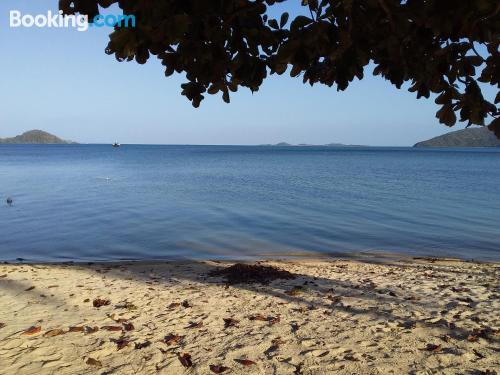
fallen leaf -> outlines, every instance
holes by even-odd
[[[90,299],[88,298],[86,299],[82,302],[86,303],[90,302]]]
[[[59,285],[51,285],[47,287],[48,289],[55,288],[59,287]]]
[[[86,326],[82,328],[84,329],[83,330],[84,334],[89,335],[87,334],[92,334],[100,330],[99,329],[96,325],[95,327]]]
[[[116,343],[118,351],[126,347],[130,344],[130,341],[125,337],[121,337],[123,338],[115,339],[110,339],[110,341]]]
[[[268,318],[267,317],[262,315],[263,314],[255,314],[257,315],[250,316],[249,319],[252,320],[264,321],[268,321]]]
[[[217,374],[220,374],[229,370],[231,369],[222,365],[210,365],[209,367],[211,371]]]
[[[123,324],[123,329],[126,331],[131,331],[135,329],[134,325],[132,323],[128,322]]]
[[[39,326],[32,326],[23,332],[23,335],[33,335],[39,333],[41,331],[41,327]]]
[[[165,336],[162,342],[168,345],[176,344],[179,341],[184,337],[182,336],[177,335],[173,334],[172,334]]]
[[[472,342],[477,342],[479,338],[477,335],[471,334],[469,336],[468,334],[467,341]]]
[[[280,316],[273,317],[269,316],[271,317],[268,317],[269,324],[272,325],[276,324],[277,323],[281,321]]]
[[[180,303],[174,303],[176,302],[172,303],[168,306],[166,307],[171,310],[176,308],[180,306]]]
[[[115,307],[115,308],[120,309],[126,309],[130,311],[135,310],[137,310],[137,306],[130,302],[126,301],[125,302],[117,304]]]
[[[67,332],[82,332],[84,331],[84,327],[82,326],[72,326],[74,327],[69,327],[69,331]]]
[[[102,363],[101,362],[97,360],[92,358],[88,358],[86,362],[87,365],[94,366],[101,368],[102,367]]]
[[[233,327],[237,327],[239,322],[240,321],[233,318],[223,318],[223,319],[225,323],[225,328]]]
[[[425,350],[433,352],[440,352],[442,350],[442,346],[441,345],[433,344],[427,344]]]
[[[97,308],[101,308],[99,307],[110,305],[110,300],[97,298],[93,300],[93,306]]]
[[[150,341],[146,341],[142,343],[135,343],[135,349],[137,350],[149,347],[151,344],[151,342]]]
[[[122,331],[122,327],[118,326],[104,326],[100,328],[103,330],[110,331]]]
[[[256,365],[256,362],[246,359],[235,359],[235,361],[244,366],[249,366]]]
[[[189,329],[200,328],[203,326],[203,321],[199,321],[201,322],[192,322],[185,328]]]
[[[189,308],[193,306],[191,305],[190,305],[189,301],[186,300],[182,302],[182,306],[185,308]]]
[[[26,291],[30,291],[36,288],[34,287],[36,286],[32,286],[24,290]]]
[[[191,355],[187,353],[185,353],[181,355],[178,354],[178,358],[182,365],[187,368],[191,367],[192,365]]]
[[[43,336],[46,337],[53,337],[61,335],[67,333],[64,330],[60,329],[54,329],[46,332]]]

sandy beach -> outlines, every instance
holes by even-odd
[[[500,264],[428,259],[326,259],[267,260],[258,262],[258,266],[275,266],[292,276],[264,283],[239,283],[235,280],[209,274],[219,269],[232,266],[233,262],[160,262],[73,264],[0,264],[0,361],[2,374],[212,374],[216,373],[251,374],[496,374],[500,367],[500,315]]]

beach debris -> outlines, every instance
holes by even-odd
[[[52,329],[54,330],[50,330],[43,334],[45,335],[42,336],[47,337],[54,337],[65,334],[67,332],[62,329]]]
[[[203,321],[199,321],[201,322],[190,322],[190,323],[186,328],[186,329],[190,329],[201,328],[203,325]]]
[[[238,263],[228,267],[209,272],[209,276],[214,277],[224,277],[227,284],[232,285],[242,283],[256,283],[267,284],[272,281],[279,279],[294,279],[295,277],[292,273],[273,266],[266,266],[258,264],[253,265],[249,264]]]
[[[84,331],[84,327],[82,326],[71,326],[73,327],[69,327],[69,331],[67,332],[82,332]]]
[[[230,370],[230,368],[222,365],[210,365],[209,367],[211,371],[217,374],[220,374],[225,372],[229,370]]]
[[[123,329],[126,331],[131,331],[135,329],[134,325],[132,323],[128,322],[127,322],[123,324]]]
[[[83,333],[86,335],[92,334],[97,332],[99,331],[99,327],[95,326],[96,327],[84,326],[83,329]]]
[[[225,325],[224,323],[224,328],[234,327],[238,327],[239,320],[232,318],[223,318]]]
[[[23,331],[22,335],[34,335],[40,332],[41,330],[41,326],[33,326]]]
[[[101,308],[99,307],[110,305],[110,300],[98,298],[93,300],[93,306],[97,308]]]
[[[193,306],[188,302],[190,301],[184,300],[181,305],[185,308],[190,308]]]
[[[32,287],[28,287],[28,288],[23,291],[27,291],[25,292],[33,290],[35,289],[35,286],[30,286]]]
[[[249,320],[266,321],[266,322],[268,321],[268,317],[264,316],[261,314],[257,314],[255,315],[249,316]]]
[[[183,353],[182,355],[178,354],[177,355],[179,360],[183,366],[187,368],[192,367],[193,364],[191,359],[191,355],[187,353]]]
[[[4,328],[6,325],[5,323],[1,322],[0,323],[0,329]]]
[[[122,331],[122,327],[118,326],[104,326],[100,328],[103,330],[108,331]]]
[[[122,337],[117,339],[112,338],[109,340],[117,345],[117,349],[118,351],[128,346],[130,343],[129,339],[126,337]]]
[[[181,336],[174,334],[170,334],[166,336],[165,336],[162,342],[168,345],[172,345],[177,343],[178,342],[182,339],[183,339],[183,336]]]
[[[138,350],[149,347],[151,344],[151,343],[148,339],[147,341],[140,343],[135,343],[134,346],[135,344],[134,348],[137,350]]]
[[[172,310],[180,306],[181,304],[177,302],[172,302],[174,303],[171,303],[166,307],[170,310]]]
[[[130,311],[137,310],[137,306],[132,303],[128,301],[125,301],[115,305],[116,310],[117,309],[126,309]]]
[[[9,197],[6,199],[6,201],[7,205],[11,206],[13,203],[13,198]]]
[[[100,368],[102,367],[102,363],[98,360],[89,357],[85,363],[88,365],[93,366]]]
[[[240,364],[244,366],[249,366],[256,365],[256,362],[252,361],[253,360],[243,359],[237,359],[233,360]]]
[[[438,352],[442,351],[442,346],[438,344],[436,344],[428,343],[424,349],[421,349],[431,352]]]

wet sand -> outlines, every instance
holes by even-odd
[[[0,361],[2,374],[227,374],[494,374],[500,367],[500,292],[499,287],[500,265],[449,260],[411,259],[382,259],[266,260],[258,263],[278,267],[293,274],[293,279],[276,280],[266,284],[227,284],[223,278],[208,276],[209,272],[233,264],[229,262],[159,262],[74,264],[0,264]]]

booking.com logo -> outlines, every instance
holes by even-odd
[[[135,15],[115,15],[111,14],[105,15],[96,15],[90,23],[87,15],[65,15],[61,10],[57,13],[52,13],[52,11],[48,11],[47,14],[40,14],[36,15],[26,14],[23,15],[19,10],[10,10],[10,28],[24,27],[29,28],[33,27],[44,28],[75,28],[79,31],[87,31],[91,27],[112,27],[116,26],[125,27],[135,27],[136,23]]]

